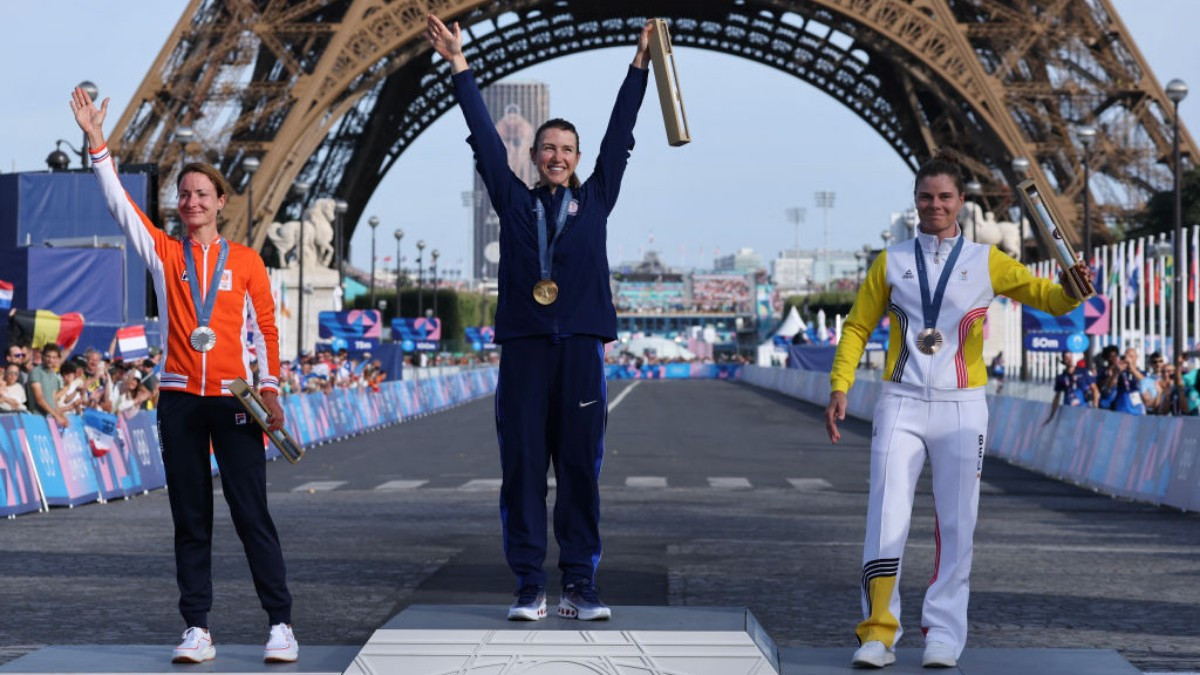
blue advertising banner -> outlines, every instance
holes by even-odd
[[[100,492],[106,500],[136,494],[143,491],[139,468],[132,456],[132,448],[123,442],[114,443],[114,448],[98,449],[87,433],[84,420],[79,416],[71,416],[71,429],[83,435],[84,442],[88,443]],[[114,438],[120,438],[117,434],[118,421],[114,415],[112,432]]]
[[[24,435],[18,415],[2,415],[0,419],[0,516],[8,516],[37,511],[42,507],[34,473],[24,440]]]
[[[73,506],[97,500],[100,491],[96,481],[90,453],[81,423],[77,433],[72,433],[70,428],[62,430],[54,423],[38,415],[24,414],[21,422],[25,429],[45,491],[48,505]],[[52,475],[49,480],[47,474],[41,473],[44,468]]]
[[[1032,351],[1057,352],[1067,351],[1080,353],[1087,350],[1089,342],[1087,336],[1081,332],[1072,333],[1028,333],[1025,338],[1025,349]]]
[[[400,342],[403,352],[422,351],[436,351],[440,348],[441,332],[441,324],[439,318],[394,318],[392,321],[393,341]]]
[[[165,487],[165,469],[162,462],[162,456],[157,429],[157,411],[143,411],[131,417],[120,416],[118,423],[118,430],[125,446],[130,449],[132,460],[137,466],[142,490],[147,491]]]
[[[497,349],[497,345],[494,342],[494,328],[490,326],[481,326],[477,327],[465,327],[464,330],[466,340],[471,346],[474,351],[491,351]]]
[[[333,351],[344,348],[350,351],[363,351],[377,348],[380,342],[382,329],[379,310],[350,310],[341,312],[325,311],[319,313],[319,337],[325,339],[333,338]]]

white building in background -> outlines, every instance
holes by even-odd
[[[762,257],[751,248],[740,248],[734,253],[714,259],[713,267],[714,271],[727,271],[754,272],[763,268]]]
[[[847,281],[857,281],[862,270],[862,252],[856,251],[830,250],[827,261],[823,251],[817,250],[784,250],[772,263],[772,280],[777,289],[784,294],[802,294],[821,291],[828,286]]]
[[[792,250],[784,250],[771,264],[771,277],[773,285],[782,293],[789,294],[796,294],[807,293],[813,279],[815,261],[813,257],[804,255],[800,251]]]

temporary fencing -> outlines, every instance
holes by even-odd
[[[1093,408],[1061,407],[1049,422],[1050,403],[1005,396],[989,396],[989,431],[986,451],[1007,461],[1057,479],[1080,485],[1112,496],[1134,499],[1191,511],[1200,510],[1200,417],[1140,416]],[[780,392],[822,406],[829,402],[829,373],[792,369],[746,366],[742,379],[750,384]],[[848,392],[847,414],[870,421],[883,383],[858,381]]]
[[[607,379],[740,379],[742,364],[705,364],[669,363],[640,366],[611,364],[605,366]]]
[[[131,416],[115,415],[115,443],[111,450],[91,443],[82,416],[69,416],[65,429],[43,416],[25,413],[0,415],[0,516],[11,517],[56,506],[73,506],[135,495],[166,486],[155,411],[139,411]],[[281,397],[289,430],[304,446],[318,445],[449,408],[491,394],[496,388],[498,369],[489,367],[414,380],[382,382],[378,392],[359,388]],[[265,446],[268,459],[280,457],[274,446]],[[219,472],[214,456],[211,460],[214,476]]]

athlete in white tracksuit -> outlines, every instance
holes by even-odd
[[[886,665],[894,660],[894,644],[901,637],[899,579],[917,481],[927,455],[932,465],[936,520],[934,573],[925,597],[921,623],[926,634],[926,665],[953,665],[965,645],[973,531],[975,527],[988,416],[985,394],[987,371],[982,355],[983,319],[994,296],[1001,294],[1059,316],[1080,304],[1061,286],[1033,276],[1023,265],[994,247],[963,240],[956,218],[963,204],[962,172],[957,164],[935,158],[918,171],[915,197],[921,227],[916,238],[887,247],[873,262],[843,328],[831,375],[831,398],[827,413],[827,427],[834,443],[841,437],[835,424],[845,416],[846,397],[868,337],[886,311],[891,319],[883,388],[874,413],[871,450],[870,485],[862,577],[863,620],[855,630],[861,646],[854,665]],[[940,339],[926,331],[928,314]],[[927,281],[924,302],[920,279],[922,267]],[[944,287],[939,308],[938,283]]]

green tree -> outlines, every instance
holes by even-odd
[[[1153,195],[1147,202],[1142,212],[1135,217],[1135,226],[1127,232],[1128,239],[1152,234],[1169,233],[1174,232],[1174,191],[1172,187]],[[1185,228],[1195,224],[1200,224],[1200,166],[1182,173],[1180,184],[1182,215],[1182,224]]]

